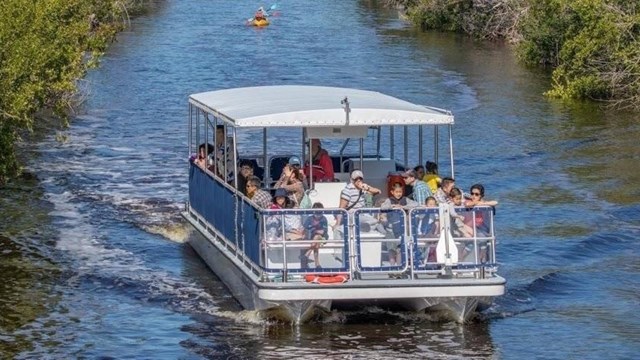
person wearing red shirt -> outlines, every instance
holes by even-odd
[[[321,143],[319,139],[311,139],[311,151],[312,167],[311,171],[308,162],[305,164],[304,173],[308,179],[312,174],[314,182],[330,182],[334,181],[334,173],[332,160],[327,151],[321,147]]]

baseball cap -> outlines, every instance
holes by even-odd
[[[355,180],[359,178],[364,178],[362,171],[358,170],[354,170],[351,174],[351,176],[350,176],[352,180]]]
[[[301,165],[300,158],[296,156],[293,156],[289,158],[288,163],[290,165]]]

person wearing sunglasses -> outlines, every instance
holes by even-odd
[[[260,188],[261,180],[256,176],[252,176],[247,179],[246,187],[247,197],[251,199],[259,208],[266,209],[270,207],[272,203],[272,197],[270,193]]]
[[[495,206],[499,203],[493,200],[489,201],[484,199],[485,193],[485,187],[481,184],[473,184],[470,189],[470,199],[466,199],[465,206],[469,207],[478,206]]]
[[[474,229],[475,236],[483,237],[489,235],[491,231],[490,225],[485,220],[488,216],[487,212],[491,210],[484,209],[486,210],[475,210],[471,213],[467,213],[465,220],[465,224]],[[484,206],[495,206],[499,203],[494,200],[484,200],[485,193],[485,189],[483,185],[478,183],[471,186],[470,191],[470,199],[465,200],[465,207]],[[488,257],[488,247],[489,243],[480,244],[479,258],[480,262],[486,262]]]

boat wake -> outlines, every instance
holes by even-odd
[[[152,266],[141,254],[135,253],[126,246],[117,245],[104,234],[97,234],[96,229],[101,226],[93,222],[89,213],[81,211],[81,205],[69,200],[75,196],[67,192],[60,194],[48,194],[49,199],[54,204],[54,208],[50,213],[60,230],[59,237],[56,247],[67,254],[73,270],[72,274],[68,276],[67,285],[71,287],[81,287],[92,293],[100,293],[105,291],[116,292],[145,303],[156,303],[181,313],[218,315],[220,301],[223,297],[213,297],[211,292],[200,284],[172,273],[154,262]],[[158,246],[159,256],[163,257],[162,249]],[[174,251],[175,247],[166,250]]]
[[[119,196],[108,194],[83,193],[78,195],[80,199],[87,200],[97,205],[102,205],[103,209],[108,207],[112,211],[107,211],[113,218],[123,222],[129,223],[147,232],[155,235],[159,235],[168,240],[179,243],[184,243],[188,238],[192,230],[179,214],[182,204],[178,204],[165,199],[157,198],[123,198]]]

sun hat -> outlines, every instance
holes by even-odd
[[[279,188],[277,189],[276,189],[274,194],[273,197],[274,199],[278,197],[282,197],[287,198],[288,196],[287,191],[283,188]]]
[[[354,170],[351,174],[350,178],[353,180],[355,180],[359,178],[364,178],[364,176],[361,170]]]

